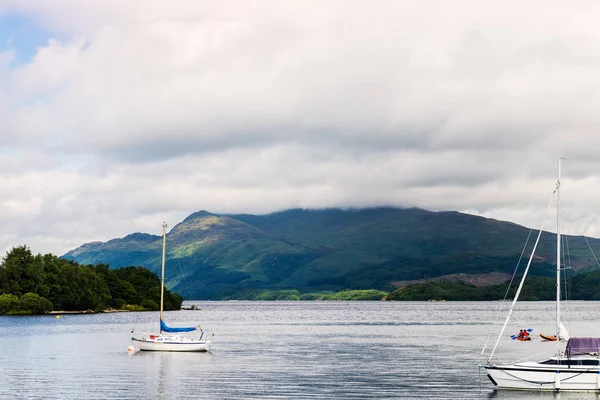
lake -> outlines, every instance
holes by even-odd
[[[499,302],[186,302],[186,307],[194,303],[200,310],[165,312],[165,319],[174,326],[198,323],[215,335],[211,353],[128,353],[132,328],[143,331],[158,313],[119,313],[103,314],[21,317],[0,317],[1,399],[362,399],[600,399],[596,394],[497,392],[477,365],[485,360],[479,355],[495,320],[494,343],[506,313],[498,312]],[[553,333],[554,302],[522,302],[514,313],[509,328],[500,342],[498,353],[504,361],[512,361],[529,356],[539,359],[552,355],[557,344],[539,342],[536,333]],[[563,307],[568,327],[572,336],[600,336],[600,302],[567,302]],[[523,328],[533,328],[535,340],[528,342],[510,341],[510,336]]]

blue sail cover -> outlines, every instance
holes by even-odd
[[[160,325],[161,331],[174,333],[181,332],[188,332],[196,330],[196,327],[169,327],[163,322],[165,321],[160,320]]]

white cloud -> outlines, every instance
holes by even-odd
[[[437,1],[216,1],[0,0],[0,11],[27,17],[54,34],[29,62],[11,66],[12,53],[0,53],[0,203],[8,211],[0,220],[13,233],[0,239],[7,246],[27,243],[36,251],[63,252],[89,240],[104,240],[139,230],[147,231],[167,218],[171,226],[193,211],[204,209],[216,212],[266,212],[291,207],[365,206],[387,204],[461,210],[536,226],[540,220],[532,209],[545,206],[546,196],[553,189],[553,160],[568,151],[572,184],[576,194],[571,205],[574,227],[595,234],[595,228],[586,223],[582,210],[593,210],[597,196],[598,107],[600,100],[600,29],[596,21],[598,3]]]

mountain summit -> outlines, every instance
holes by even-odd
[[[434,212],[416,208],[400,208],[383,207],[360,209],[289,210],[265,215],[221,215],[199,210],[171,229],[167,236],[167,282],[169,287],[188,299],[216,299],[239,291],[257,288],[280,289],[292,288],[305,291],[355,289],[372,289],[391,290],[405,281],[435,278],[451,274],[482,274],[492,272],[512,272],[522,251],[530,229],[512,223],[455,212]],[[86,264],[108,263],[113,268],[140,264],[156,272],[160,269],[161,237],[135,232],[121,239],[85,244],[67,253],[62,257]],[[551,275],[555,234],[543,233],[533,274]],[[594,262],[584,238],[569,236],[570,256],[575,269],[587,268]],[[600,241],[595,239],[590,242],[595,247],[600,247]]]

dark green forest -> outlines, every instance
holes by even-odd
[[[508,282],[490,286],[478,287],[464,283],[440,281],[405,286],[394,291],[387,296],[387,300],[412,300],[416,301],[439,300],[462,301],[477,301],[500,300],[504,298],[508,287]],[[561,291],[563,299],[574,300],[600,300],[600,270],[591,272],[574,274],[563,281]],[[519,298],[521,300],[538,301],[536,300],[551,301],[556,299],[556,278],[533,276],[529,276],[526,280]],[[514,298],[518,284],[521,278],[517,277],[513,283],[507,296],[508,300]]]
[[[130,266],[112,269],[106,263],[82,264],[50,254],[35,256],[27,246],[20,246],[9,250],[0,262],[0,314],[43,314],[54,310],[73,311],[101,311],[109,309],[134,310],[158,310],[160,299],[160,280],[156,274],[141,266]],[[415,277],[408,272],[424,266],[435,269],[438,265],[427,261],[404,258],[401,263],[397,259],[387,264],[364,267],[354,272],[354,279],[362,281],[361,288],[341,289],[332,280],[322,279],[320,285],[327,289],[319,290],[300,286],[284,288],[250,288],[234,285],[228,290],[221,291],[220,300],[377,300],[381,299],[407,301],[447,300],[452,301],[486,301],[504,299],[509,282],[483,287],[479,287],[464,283],[439,280],[405,286],[390,293],[379,288],[375,281],[392,279],[396,265],[402,265],[406,276]],[[550,263],[539,262],[534,264],[520,296],[520,300],[555,300],[555,278],[551,277],[553,267]],[[571,270],[563,288],[564,298],[575,300],[600,300],[600,271],[575,273]],[[507,257],[497,257],[493,268],[488,256],[480,265],[474,257],[460,269],[447,259],[446,268],[453,272],[464,270],[471,272],[481,272],[491,270],[507,270],[506,266],[515,261]],[[180,309],[183,298],[166,290],[165,297],[165,310]],[[507,296],[510,300],[514,296],[519,278],[517,278]],[[211,291],[212,282],[203,283]],[[340,277],[339,281],[349,279],[348,275]]]
[[[523,249],[532,230],[512,223],[449,211],[434,212],[415,208],[380,207],[363,209],[288,210],[265,215],[222,215],[201,211],[192,214],[167,233],[166,273],[172,289],[196,300],[296,297],[317,293],[334,293],[351,290],[377,290],[387,292],[394,291],[400,281],[437,280],[451,274],[482,274],[495,271],[511,274],[523,251],[528,255],[532,250],[533,242]],[[106,263],[113,267],[142,265],[160,274],[162,247],[162,236],[143,233],[133,233],[119,239],[85,244],[65,254],[64,258],[87,264]],[[571,265],[578,273],[597,266],[591,250],[600,255],[600,240],[578,236],[563,236],[569,250]],[[556,235],[545,231],[541,237],[534,261],[529,272],[530,276],[554,276],[553,261],[556,255]]]
[[[9,250],[0,262],[0,314],[20,315],[35,314],[44,314],[54,310],[69,311],[101,311],[109,309],[119,309],[137,311],[158,310],[160,301],[160,278],[146,268],[129,266],[111,270],[107,264],[83,265],[71,260],[66,260],[51,254],[34,255],[27,246],[18,246]],[[183,300],[180,296],[165,289],[164,310],[180,309]]]

